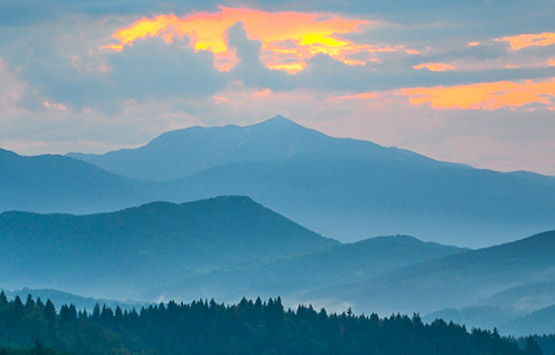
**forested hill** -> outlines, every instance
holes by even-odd
[[[249,197],[235,196],[224,196],[180,205],[163,202],[158,202],[110,213],[80,216],[59,214],[39,214],[19,212],[7,212],[0,215],[0,248],[3,252],[0,261],[0,283],[6,288],[37,287],[54,288],[92,296],[127,299],[136,297],[137,293],[171,282],[179,281],[188,275],[199,273],[238,263],[246,263],[319,251],[340,244],[336,241],[320,236],[253,201]]]
[[[543,354],[538,346],[530,338],[524,348],[520,350],[515,339],[502,337],[495,331],[486,331],[474,329],[470,332],[464,327],[438,320],[430,324],[424,324],[417,314],[412,317],[400,315],[380,318],[375,314],[368,316],[355,316],[350,312],[339,314],[327,314],[325,310],[316,311],[311,307],[300,306],[295,310],[285,310],[279,297],[263,303],[259,298],[254,302],[243,299],[239,304],[228,306],[211,301],[200,301],[189,304],[178,304],[173,302],[142,308],[139,312],[96,306],[92,312],[77,311],[73,305],[63,305],[58,313],[50,301],[35,300],[29,296],[24,304],[18,296],[12,301],[7,300],[4,293],[0,293],[0,345],[21,346],[32,346],[37,340],[60,351],[81,354],[116,354],[137,353],[160,354],[400,354],[406,355],[433,354],[469,355],[474,354],[522,355]]]

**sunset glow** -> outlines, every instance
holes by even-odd
[[[23,154],[41,154],[43,149],[28,142],[50,142],[51,152],[63,154],[81,150],[80,142],[101,142],[97,145],[86,143],[91,154],[143,143],[165,131],[196,125],[206,126],[231,124],[248,125],[278,114],[343,137],[376,140],[385,145],[399,145],[445,159],[444,152],[459,148],[457,138],[472,139],[475,130],[488,131],[491,152],[457,157],[461,162],[483,167],[486,156],[503,156],[508,165],[489,166],[502,169],[526,169],[555,175],[554,159],[539,158],[544,151],[555,152],[554,129],[555,29],[549,16],[555,12],[555,1],[539,0],[532,4],[504,3],[502,12],[492,1],[458,2],[455,8],[437,0],[409,4],[400,0],[371,3],[367,1],[261,1],[77,1],[65,3],[32,0],[2,1],[0,8],[5,18],[0,36],[0,144],[13,146],[16,135]]]
[[[363,93],[352,95],[345,95],[341,96],[333,97],[332,100],[357,100],[374,99],[377,97],[376,93],[372,92],[367,92],[369,93]]]
[[[555,32],[545,32],[538,34],[524,34],[513,36],[508,36],[496,39],[496,41],[501,41],[508,42],[512,50],[518,50],[529,47],[534,46],[547,46],[555,44]]]
[[[444,63],[423,63],[418,65],[414,65],[413,68],[417,70],[425,69],[436,72],[441,72],[453,70],[456,68],[452,65]]]
[[[355,61],[347,59],[349,55],[364,52],[372,53],[405,50],[404,46],[388,47],[356,44],[349,40],[341,38],[341,35],[360,31],[362,26],[372,24],[367,20],[344,19],[338,16],[328,16],[316,13],[282,12],[273,13],[250,9],[221,7],[219,13],[200,12],[181,17],[172,14],[140,19],[130,26],[116,31],[112,36],[118,42],[105,45],[100,48],[121,52],[126,46],[131,46],[136,40],[151,37],[161,37],[168,43],[172,43],[175,36],[187,36],[196,51],[203,50],[211,51],[216,57],[216,67],[221,70],[229,70],[236,62],[234,53],[229,47],[227,41],[227,30],[236,23],[242,23],[249,39],[261,41],[262,47],[261,61],[269,68],[294,73],[306,68],[305,60],[322,52],[349,65],[363,64],[367,61]]]
[[[410,101],[411,105],[415,105],[430,104],[433,108],[440,109],[476,109],[491,110],[498,109],[504,106],[513,107],[520,107],[524,105],[534,103],[544,105],[549,108],[555,107],[553,100],[555,97],[555,78],[547,81],[537,82],[532,81],[518,82],[503,81],[501,82],[485,83],[445,87],[442,86],[430,88],[409,88],[400,90],[401,95],[410,96]]]

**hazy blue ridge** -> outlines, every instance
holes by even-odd
[[[40,212],[90,213],[105,212],[158,200],[180,203],[223,195],[245,195],[319,233],[346,242],[361,240],[373,235],[405,234],[419,236],[442,243],[476,248],[515,240],[522,236],[555,228],[555,185],[549,183],[553,178],[529,173],[502,173],[437,161],[402,149],[382,147],[371,142],[334,138],[303,127],[280,116],[252,126],[195,127],[166,133],[141,148],[111,152],[101,156],[70,154],[91,164],[60,156],[22,157],[3,150],[0,155],[0,210],[20,210]],[[114,173],[140,178],[166,181],[138,181]],[[111,172],[94,167],[93,163]]]
[[[383,147],[368,141],[330,137],[279,116],[251,126],[194,127],[165,133],[141,148],[116,151],[101,155],[71,155],[118,174],[140,179],[169,181],[153,188],[158,199],[180,202],[228,194],[248,196],[317,232],[348,242],[360,240],[370,235],[392,235],[401,233],[426,237],[441,243],[475,247],[482,247],[515,240],[519,237],[555,227],[555,186],[552,178],[530,173],[502,173],[434,160],[406,150]]]
[[[12,289],[24,287],[65,289],[75,293],[99,297],[135,298],[139,291],[144,291],[196,273],[207,272],[221,267],[307,253],[329,248],[339,244],[334,240],[320,236],[266,208],[246,197],[228,196],[178,205],[164,202],[157,202],[110,213],[79,216],[64,214],[40,214],[17,212],[7,212],[0,215],[0,249],[2,253],[0,260],[0,285]]]
[[[112,174],[95,166],[73,159],[57,155],[27,156],[21,156],[9,151],[0,149],[0,211],[13,210],[41,212],[63,212],[86,213],[119,209],[153,200],[155,195],[153,183],[140,182]]]
[[[424,314],[447,308],[458,308],[475,305],[483,300],[509,288],[537,282],[555,282],[555,259],[552,254],[555,249],[555,231],[548,231],[517,241],[479,250],[469,251],[405,267],[377,277],[305,294],[305,299],[323,302],[332,303],[352,304],[354,309],[361,311],[375,310],[387,313],[392,312],[411,312],[416,311]]]
[[[338,285],[346,282],[364,279],[388,272],[407,265],[467,251],[466,249],[423,242],[410,236],[389,236],[372,238],[355,243],[338,245],[328,249],[307,254],[218,270],[202,275],[193,275],[173,285],[169,285],[153,290],[147,294],[149,298],[184,298],[188,300],[198,297],[210,298],[215,297],[230,302],[244,297],[267,297],[278,294],[292,304],[299,300],[299,295],[306,291],[328,286]]]

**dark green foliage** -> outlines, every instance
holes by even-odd
[[[555,355],[555,333],[547,335],[535,335],[530,337],[520,338],[519,340],[519,344],[521,347],[525,347],[529,345],[530,338],[537,344],[545,355]]]
[[[139,312],[96,306],[91,315],[76,311],[74,306],[63,305],[58,313],[51,313],[51,302],[47,301],[43,310],[35,304],[25,307],[17,300],[6,302],[0,310],[0,343],[15,347],[36,347],[31,350],[4,350],[4,354],[54,354],[51,350],[44,347],[37,339],[60,351],[87,354],[298,354],[452,354],[529,355],[542,354],[533,338],[528,339],[524,349],[519,349],[516,340],[500,336],[496,331],[474,329],[468,332],[464,326],[437,320],[430,324],[424,324],[416,313],[413,317],[396,314],[381,319],[375,314],[368,316],[356,316],[351,312],[339,314],[329,314],[324,310],[316,311],[310,306],[300,306],[295,310],[285,310],[279,297],[263,302],[259,299],[253,302],[244,298],[236,305],[227,306],[213,301],[195,301],[189,304],[171,302],[142,308]],[[31,324],[39,325],[36,329]]]
[[[4,290],[8,298],[14,298],[19,295],[22,299],[28,295],[31,294],[38,298],[37,304],[41,298],[45,300],[50,299],[55,304],[74,304],[77,309],[92,309],[96,303],[106,304],[114,308],[119,305],[124,308],[129,309],[134,307],[137,308],[148,305],[148,302],[132,302],[128,303],[111,299],[106,299],[85,297],[54,289],[47,289],[43,288],[39,289],[31,289],[26,287],[19,290],[8,291],[10,290]],[[41,299],[43,308],[44,304]]]
[[[49,347],[45,347],[39,340],[36,340],[34,348],[17,348],[7,347],[9,348],[0,347],[0,355],[61,355],[63,354]]]

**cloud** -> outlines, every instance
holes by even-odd
[[[506,36],[501,38],[497,38],[496,41],[508,42],[512,50],[518,50],[529,47],[534,46],[539,46],[543,47],[553,45],[555,44],[555,32],[543,32],[545,33],[533,34],[522,34],[514,36]]]
[[[16,103],[23,95],[24,88],[24,84],[16,78],[16,76],[9,71],[2,57],[0,57],[0,112],[3,112],[14,107]]]
[[[445,63],[422,63],[417,65],[413,65],[412,67],[417,70],[426,69],[430,71],[439,72],[449,71],[455,69],[455,66]]]
[[[117,42],[104,45],[100,48],[121,51],[130,46],[137,40],[152,37],[161,37],[170,44],[175,37],[187,36],[195,50],[206,50],[215,54],[217,67],[221,70],[229,70],[234,55],[226,41],[226,32],[239,21],[250,39],[261,42],[261,59],[266,67],[294,73],[304,68],[307,59],[318,53],[323,53],[349,64],[347,57],[358,52],[369,52],[385,50],[368,45],[359,45],[340,36],[344,34],[361,31],[362,26],[372,24],[370,20],[349,19],[330,14],[297,12],[293,11],[271,12],[253,9],[221,7],[218,12],[198,12],[182,17],[171,14],[139,19],[129,26],[116,31],[112,36]]]
[[[483,167],[510,169],[523,168],[553,173],[553,139],[546,136],[553,131],[553,89],[555,46],[551,44],[553,1],[533,0],[525,8],[518,2],[471,0],[454,4],[438,0],[408,1],[316,0],[241,0],[225,2],[230,7],[218,7],[222,2],[125,0],[76,2],[21,0],[0,2],[0,146],[14,147],[26,153],[63,152],[70,150],[98,152],[141,144],[163,131],[198,124],[254,123],[278,113],[334,135],[357,137],[416,150],[438,158],[460,161]],[[487,147],[483,152],[467,147],[466,140]],[[112,44],[122,46],[120,51],[101,47]],[[520,49],[510,47],[518,37]]]
[[[225,73],[220,73],[214,66],[214,55],[208,51],[195,51],[189,46],[186,38],[177,40],[175,45],[167,46],[163,39],[137,41],[134,46],[123,52],[111,55],[107,62],[114,69],[107,78],[107,86],[111,88],[115,96],[120,98],[140,100],[151,97],[166,100],[173,97],[180,96],[191,98],[209,96],[227,86],[227,79]]]
[[[510,107],[520,107],[530,104],[538,104],[546,107],[551,110],[555,110],[555,77],[550,80],[544,81],[534,81],[528,80],[524,82],[511,82],[507,81],[455,86],[450,87],[412,88],[401,89],[399,94],[409,96],[412,105],[430,104],[433,108],[440,109],[454,109],[491,110],[498,109],[505,106]]]
[[[295,120],[304,125],[324,132],[332,136],[347,137],[369,140],[387,146],[395,146],[416,151],[437,159],[465,163],[481,168],[497,169],[505,171],[520,170],[530,170],[555,175],[553,164],[545,164],[554,160],[555,143],[551,137],[555,127],[554,113],[543,106],[531,111],[504,107],[494,110],[438,110],[428,105],[411,106],[410,97],[402,95],[396,90],[355,95],[335,95],[304,89],[290,91],[270,92],[260,96],[260,91],[235,87],[212,98],[213,105],[202,103],[204,109],[196,113],[205,124],[221,124],[225,122],[234,122],[238,124],[251,124],[273,116],[278,113]]]

